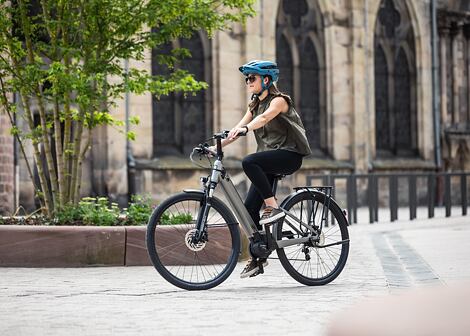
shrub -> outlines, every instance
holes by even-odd
[[[164,225],[187,224],[192,222],[193,218],[191,214],[185,214],[171,215],[167,213],[169,212],[165,212],[161,217],[160,222],[163,226]]]
[[[109,204],[109,200],[105,197],[85,197],[77,205],[69,204],[65,206],[55,214],[54,223],[58,225],[75,225],[79,224],[88,225],[107,226],[122,225],[122,221],[120,218],[120,210],[116,202]]]
[[[143,225],[147,224],[149,218],[152,212],[152,206],[151,199],[149,195],[141,196],[143,195],[133,195],[131,198],[131,202],[129,205],[128,210],[124,209],[127,215],[126,223],[130,225]]]
[[[96,198],[88,197],[83,199],[79,202],[79,206],[83,223],[86,225],[109,226],[117,224],[119,221],[120,210],[117,203],[111,203],[111,206],[109,206],[109,200],[105,197],[98,197]]]
[[[82,216],[80,207],[72,204],[66,204],[61,210],[56,213],[55,220],[56,224],[60,225],[64,225],[71,224],[77,221],[81,220]]]

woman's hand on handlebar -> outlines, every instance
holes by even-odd
[[[242,135],[246,135],[246,128],[242,127],[241,128],[237,127],[235,127],[231,129],[227,137],[228,140],[233,140],[237,138],[238,136]]]
[[[206,149],[209,151],[210,151],[211,156],[216,156],[217,154],[217,147],[215,146],[211,146]]]

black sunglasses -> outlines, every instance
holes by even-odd
[[[256,76],[250,75],[252,76],[246,76],[245,79],[246,84],[253,83],[256,81]]]

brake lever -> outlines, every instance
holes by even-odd
[[[194,152],[195,151],[200,154],[209,154],[215,157],[217,154],[217,153],[209,149],[210,146],[206,143],[202,144],[200,144],[200,145],[194,148]]]

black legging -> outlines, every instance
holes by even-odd
[[[274,196],[272,190],[275,174],[291,174],[298,170],[301,166],[303,156],[298,153],[286,150],[279,149],[251,154],[245,157],[242,162],[243,168],[246,174],[252,183],[245,201],[245,205],[255,224],[259,227],[259,212],[264,201],[266,199]]]

